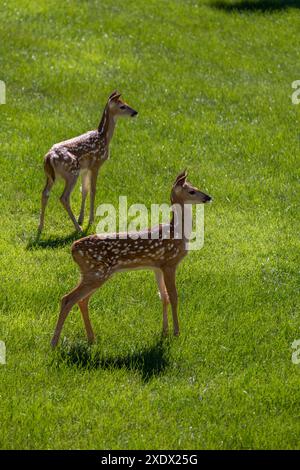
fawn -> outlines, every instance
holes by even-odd
[[[134,269],[152,269],[155,273],[163,308],[163,336],[168,333],[168,304],[171,303],[173,321],[174,335],[179,335],[179,326],[177,312],[177,294],[175,278],[177,266],[187,253],[187,245],[189,237],[185,230],[181,236],[185,222],[191,225],[192,211],[191,204],[201,204],[209,202],[212,198],[191,185],[187,180],[187,173],[184,171],[178,175],[171,191],[172,218],[169,224],[161,224],[157,227],[150,228],[142,232],[137,232],[140,238],[128,238],[126,233],[118,233],[106,235],[91,235],[74,242],[72,246],[72,255],[74,260],[78,265],[81,272],[81,281],[75,289],[62,298],[60,314],[51,344],[56,347],[65,320],[73,305],[78,303],[83,319],[88,339],[91,344],[94,340],[94,335],[89,317],[88,303],[91,296],[102,284],[116,272]],[[167,232],[168,238],[164,237]]]
[[[94,206],[96,191],[96,185],[98,173],[101,166],[109,157],[109,146],[114,130],[116,122],[119,117],[123,117],[136,116],[138,113],[121,99],[121,94],[115,90],[109,97],[102,116],[98,129],[90,131],[77,137],[55,144],[44,157],[44,168],[46,176],[46,184],[42,193],[40,221],[38,230],[40,234],[44,225],[44,215],[50,192],[57,176],[62,177],[65,181],[65,187],[60,200],[62,204],[68,213],[75,227],[76,231],[82,232],[81,224],[83,224],[86,198],[90,189],[90,206],[89,225],[93,224],[94,216]],[[80,173],[82,174],[82,200],[80,214],[77,222],[70,205],[70,196]]]

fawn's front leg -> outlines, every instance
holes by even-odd
[[[73,190],[77,180],[78,176],[79,175],[69,175],[67,179],[66,178],[65,188],[61,197],[60,200],[62,204],[68,213],[74,225],[77,232],[82,232],[82,228],[81,227],[78,223],[72,211],[70,204],[70,197],[72,190]]]
[[[171,304],[173,320],[173,325],[174,335],[177,336],[179,335],[179,324],[177,310],[178,302],[178,298],[176,286],[176,267],[169,267],[163,269],[164,279],[169,298]]]
[[[165,337],[168,333],[168,306],[170,302],[168,294],[164,280],[164,276],[162,271],[160,270],[155,270],[155,274],[160,296],[162,302],[163,310],[163,329],[162,333]]]
[[[80,214],[78,220],[78,224],[81,226],[84,220],[85,207],[86,199],[89,190],[90,184],[90,175],[88,171],[82,174],[82,186],[81,191],[82,189],[82,198]]]
[[[89,225],[93,224],[94,220],[94,208],[96,192],[97,179],[99,170],[99,168],[93,168],[91,172],[90,187],[90,208]]]

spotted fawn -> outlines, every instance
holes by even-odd
[[[72,291],[63,297],[61,303],[61,309],[53,338],[51,343],[54,348],[57,344],[65,319],[74,305],[78,303],[83,318],[88,340],[91,344],[94,340],[94,335],[89,316],[88,305],[91,295],[115,273],[126,270],[141,269],[152,269],[155,273],[163,309],[163,334],[166,335],[168,331],[168,305],[171,304],[173,320],[174,335],[179,335],[179,327],[177,311],[177,293],[175,277],[178,264],[186,255],[188,251],[188,243],[190,235],[181,229],[182,236],[178,236],[178,227],[184,227],[185,223],[191,228],[192,212],[191,204],[202,204],[211,201],[211,197],[191,185],[187,180],[187,172],[182,172],[177,177],[171,191],[172,217],[170,223],[150,228],[140,232],[136,232],[137,238],[125,233],[119,233],[87,236],[73,243],[72,248],[72,254],[74,261],[78,264],[81,274],[80,284]],[[167,232],[168,237],[164,237]]]
[[[84,219],[85,204],[87,195],[90,189],[90,206],[89,225],[93,223],[94,219],[94,206],[96,191],[97,178],[99,170],[102,165],[109,157],[109,145],[113,135],[116,122],[119,117],[123,117],[136,116],[138,113],[121,99],[121,94],[115,90],[109,97],[102,116],[98,129],[87,132],[77,137],[55,144],[44,157],[44,168],[46,176],[46,184],[42,193],[40,221],[39,226],[39,234],[43,230],[45,210],[48,200],[50,191],[57,177],[63,178],[65,182],[65,187],[60,200],[70,217],[75,227],[76,231],[82,232],[81,225]],[[70,205],[70,196],[73,189],[80,174],[82,175],[82,200],[80,214],[77,222]]]

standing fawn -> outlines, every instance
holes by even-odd
[[[39,228],[39,234],[42,230],[44,225],[44,215],[50,192],[57,176],[62,177],[65,181],[65,187],[60,200],[62,204],[68,213],[77,231],[82,232],[81,224],[83,223],[85,207],[85,203],[88,191],[90,190],[90,208],[89,225],[93,223],[94,217],[94,205],[95,199],[97,178],[100,166],[109,158],[109,146],[114,130],[117,118],[125,116],[136,116],[138,113],[124,102],[120,97],[120,93],[115,90],[109,97],[102,116],[98,129],[90,131],[72,139],[55,144],[44,157],[44,168],[46,176],[46,184],[42,193],[41,210]],[[82,200],[80,214],[77,222],[70,205],[70,196],[80,173],[82,174]]]
[[[168,304],[171,303],[173,321],[174,335],[179,335],[179,326],[177,312],[177,293],[175,279],[175,275],[178,264],[186,255],[188,250],[187,245],[191,231],[192,209],[191,204],[201,204],[211,201],[211,197],[200,191],[186,181],[187,173],[182,171],[177,177],[172,189],[171,196],[172,210],[173,214],[170,223],[151,228],[142,232],[137,232],[139,238],[132,239],[125,233],[118,233],[107,235],[92,235],[74,242],[72,246],[72,257],[79,266],[81,273],[81,281],[75,289],[62,298],[60,314],[51,344],[56,347],[65,320],[72,307],[78,303],[84,322],[89,343],[94,341],[94,335],[89,317],[88,304],[91,295],[109,278],[116,272],[133,269],[152,269],[155,273],[163,309],[163,334],[166,335],[168,331]],[[184,229],[186,224],[190,230]],[[163,237],[167,233],[167,238]]]

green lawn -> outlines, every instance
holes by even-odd
[[[0,52],[0,79],[6,82],[8,103],[0,106],[1,237],[0,244],[0,340],[6,341],[7,365],[0,365],[0,449],[98,448],[123,449],[237,449],[300,448],[300,365],[292,364],[292,341],[300,338],[299,309],[299,107],[291,103],[291,83],[299,78],[299,55],[300,1],[254,2],[194,0],[143,0],[64,1],[13,0],[1,5]],[[47,208],[45,230],[39,244],[34,244],[40,208],[40,194],[44,183],[43,156],[52,144],[97,127],[107,95],[118,87],[128,103],[139,111],[138,119],[119,122],[111,146],[111,158],[102,168],[98,184],[97,204],[104,202],[117,204],[119,195],[127,195],[130,203],[168,203],[171,185],[178,172],[187,166],[191,182],[213,196],[214,204],[205,208],[205,245],[201,251],[191,252],[178,269],[180,337],[161,341],[161,307],[153,274],[145,271],[117,275],[91,298],[91,317],[98,343],[88,348],[79,311],[76,306],[66,320],[59,349],[53,353],[49,343],[58,316],[60,297],[76,285],[79,273],[70,255],[73,226],[58,200],[63,185],[56,185]],[[71,197],[75,214],[79,213],[80,193],[78,186]]]

